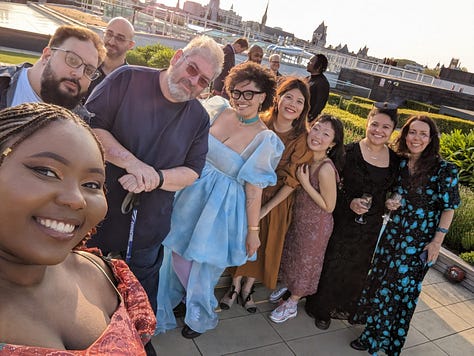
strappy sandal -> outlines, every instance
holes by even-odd
[[[228,292],[221,298],[220,303],[219,305],[222,310],[226,310],[230,309],[238,297],[238,293],[236,292],[236,288],[233,284]]]
[[[243,290],[240,292],[240,296],[242,304],[243,307],[250,313],[256,313],[257,309],[255,303],[252,298],[252,294],[254,293],[254,286],[252,286],[251,291],[246,295],[244,295]]]

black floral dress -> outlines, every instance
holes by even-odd
[[[399,355],[405,341],[412,316],[414,312],[421,289],[423,279],[428,269],[426,263],[420,256],[426,244],[430,242],[434,236],[439,223],[442,211],[456,209],[460,203],[458,188],[457,168],[453,164],[440,160],[438,169],[430,178],[424,187],[409,190],[410,177],[408,171],[406,160],[402,160],[400,166],[400,177],[396,191],[402,195],[401,206],[393,215],[392,221],[388,223],[376,250],[374,260],[358,305],[358,309],[353,321],[366,320],[366,326],[360,338],[361,342],[369,346],[369,353],[373,354],[380,350],[384,350],[387,355]]]
[[[351,317],[355,311],[358,299],[363,288],[381,226],[386,194],[394,185],[398,176],[399,159],[394,152],[390,151],[389,167],[382,168],[371,165],[364,160],[361,152],[359,143],[352,143],[345,146],[346,162],[342,174],[342,188],[338,193],[336,207],[333,214],[334,220],[334,229],[329,241],[325,256],[317,292],[306,298],[305,310],[318,319],[327,320],[331,318],[347,319]],[[369,212],[364,216],[368,224],[362,225],[355,222],[357,215],[349,207],[351,201],[355,198],[361,197],[363,193],[370,193],[373,197],[373,202]]]

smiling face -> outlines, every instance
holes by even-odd
[[[279,120],[283,119],[292,121],[299,118],[304,108],[305,102],[305,98],[301,91],[295,88],[283,93],[279,99],[278,104],[278,115],[277,119]]]
[[[259,108],[265,99],[265,93],[254,93],[253,98],[249,100],[245,99],[243,93],[239,99],[235,99],[231,96],[230,102],[232,107],[234,108],[238,115],[244,118],[250,118],[254,117],[258,114]],[[257,86],[255,82],[251,81],[242,81],[244,82],[237,83],[232,90],[236,90],[241,92],[248,91],[258,92],[261,90]]]
[[[331,123],[326,121],[327,122],[316,122],[312,127],[308,134],[307,141],[308,147],[314,152],[326,152],[330,148],[334,146],[335,131]]]
[[[70,251],[85,237],[87,233],[103,219],[107,210],[107,205],[103,188],[105,178],[102,157],[96,141],[87,130],[71,121],[59,120],[38,131],[14,148],[4,160],[0,168],[0,193],[3,202],[0,206],[0,260],[29,265],[53,265],[62,262]]]
[[[107,57],[114,59],[121,58],[125,56],[126,52],[132,48],[135,43],[133,40],[134,32],[133,27],[126,19],[120,18],[115,18],[109,22],[106,29],[104,33],[104,45],[107,51]]]
[[[387,114],[378,113],[373,116],[368,118],[366,129],[366,136],[370,143],[375,146],[380,145],[386,144],[389,140],[394,129],[394,123]]]
[[[419,157],[429,144],[431,140],[430,137],[430,127],[427,123],[420,121],[413,121],[410,125],[406,137],[405,141],[408,149],[413,156]]]
[[[73,68],[66,64],[65,58],[66,54],[63,50],[73,52],[80,57],[85,64],[97,67],[98,63],[98,52],[92,41],[82,41],[74,37],[70,37],[57,47],[62,50],[53,50],[50,48],[45,48],[42,58],[45,62],[43,72],[41,76],[41,88],[40,94],[43,101],[59,105],[71,109],[75,107],[86,93],[91,81],[84,73],[84,64],[77,68]]]

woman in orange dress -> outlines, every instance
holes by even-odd
[[[146,355],[144,344],[148,344],[154,331],[156,320],[144,290],[123,261],[106,261],[91,253],[79,250],[85,239],[106,214],[107,206],[104,190],[105,172],[104,154],[100,144],[88,126],[77,116],[64,108],[44,103],[29,103],[0,111],[0,194],[2,200],[0,214],[0,355],[44,356],[51,355]],[[150,356],[155,353],[149,343]]]
[[[239,295],[243,306],[249,313],[255,313],[257,309],[252,298],[254,280],[262,281],[269,288],[274,289],[276,285],[285,236],[291,221],[294,189],[300,184],[296,176],[296,170],[298,166],[311,160],[312,154],[306,144],[307,133],[305,124],[309,107],[309,90],[307,84],[301,79],[294,77],[287,77],[278,84],[276,99],[274,105],[269,111],[264,120],[269,128],[275,132],[285,145],[285,149],[276,171],[277,175],[277,185],[264,188],[262,198],[261,219],[259,224],[261,245],[257,252],[257,260],[236,268],[233,274],[232,286],[221,300],[220,305],[221,309],[229,309]],[[247,277],[243,284],[243,276]]]

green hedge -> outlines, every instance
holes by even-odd
[[[474,191],[474,130],[471,130],[467,135],[457,129],[449,134],[442,134],[440,138],[440,151],[442,156],[447,160],[455,164],[459,169],[459,177],[460,183],[470,188]]]
[[[373,105],[375,101],[364,97],[354,96],[353,95],[352,100],[353,102],[358,103],[364,104],[368,104],[372,106],[374,106]]]
[[[469,251],[471,252],[465,252],[460,254],[459,257],[468,263],[474,266],[474,251]]]
[[[129,64],[147,66],[157,68],[168,68],[170,61],[176,51],[159,43],[154,45],[150,45],[137,47],[127,53],[127,61]]]
[[[443,244],[449,249],[457,252],[474,251],[474,192],[460,184],[459,188],[461,199],[461,206],[455,211],[453,220],[449,232],[446,236]]]
[[[404,106],[408,109],[414,110],[417,111],[421,111],[431,113],[439,113],[439,107],[437,107],[433,105],[428,104],[412,100],[406,100]]]
[[[403,125],[411,115],[424,115],[429,117],[435,121],[441,133],[448,133],[456,129],[460,130],[464,133],[469,133],[469,131],[474,130],[474,122],[472,121],[455,118],[449,116],[427,112],[422,112],[414,110],[402,108],[398,110],[399,114],[399,127],[403,126]],[[357,115],[365,119],[372,108],[371,104],[360,103],[352,101],[347,101],[345,108],[349,113]],[[345,107],[341,106],[339,107],[343,108]]]

